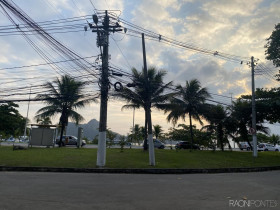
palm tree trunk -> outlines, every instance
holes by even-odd
[[[251,150],[253,150],[253,148],[249,140],[248,136],[248,132],[246,126],[245,122],[244,124],[243,122],[241,125],[241,136],[243,139],[244,140],[247,142],[250,147]]]
[[[63,146],[62,145],[62,141],[64,129],[65,127],[63,123],[62,123],[60,136],[59,147]]]
[[[191,112],[189,112],[190,126],[191,140],[191,150],[190,151],[194,150],[193,149],[193,135],[192,122]]]
[[[217,134],[218,140],[220,144],[221,150],[224,151],[224,143],[223,139],[224,135],[223,133],[222,124],[219,123],[217,127],[218,133]]]
[[[227,138],[228,147],[229,145],[229,150],[232,151],[232,148],[228,139]]]

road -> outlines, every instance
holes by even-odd
[[[76,173],[55,173],[33,172],[0,172],[0,210],[10,210],[17,209],[26,210],[81,209],[97,209],[130,210],[135,209],[143,210],[158,209],[162,210],[169,209],[173,209],[177,210],[184,209],[240,209],[279,209],[280,201],[280,171],[273,171],[271,172],[245,173],[219,174],[200,174],[178,175],[159,175],[137,174],[98,174]],[[233,201],[242,206],[245,201],[258,206],[261,202],[267,206],[264,208],[254,206],[246,207],[233,207]]]

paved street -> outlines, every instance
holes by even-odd
[[[137,209],[141,210],[146,209],[216,209],[239,209],[242,207],[237,207],[229,206],[229,202],[238,201],[241,206],[243,201],[256,200],[262,201],[273,200],[273,203],[266,207],[255,208],[252,206],[241,209],[278,209],[280,204],[280,171],[274,171],[270,172],[248,173],[216,174],[199,174],[177,175],[158,175],[136,174],[102,174],[68,173],[18,172],[0,172],[0,210],[19,209],[33,210],[44,209],[84,209],[119,209],[126,210]]]

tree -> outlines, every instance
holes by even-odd
[[[3,138],[13,135],[13,136],[17,136],[23,133],[24,131],[26,118],[25,118],[21,115],[17,109],[20,106],[12,102],[8,102],[10,103],[1,104],[0,107],[0,134],[2,135],[2,139]]]
[[[275,29],[267,40],[267,44],[265,45],[266,51],[265,50],[266,59],[268,60],[272,60],[274,65],[277,67],[279,67],[280,65],[280,24],[279,22],[276,26],[275,24]]]
[[[145,131],[144,127],[140,126],[139,124],[135,124],[134,126],[134,130],[132,126],[130,133],[131,131],[130,138],[132,138],[132,142],[137,142],[138,145],[140,145],[140,141],[141,139],[143,140],[145,138],[144,129]]]
[[[240,141],[247,141],[250,146],[252,150],[252,146],[250,142],[248,130],[252,127],[252,120],[251,113],[252,115],[251,101],[249,100],[242,100],[241,98],[234,102],[233,101],[233,106],[231,106],[231,116],[230,116],[232,121],[231,126],[236,129],[235,130],[236,135],[239,135],[239,138],[236,138],[236,140]],[[257,131],[258,131],[262,132],[266,134],[270,133],[268,128],[263,126],[262,124],[264,120],[261,116],[263,115],[258,115],[258,114],[261,110],[257,112]]]
[[[153,129],[154,127],[153,131],[154,135],[156,138],[157,139],[162,135],[163,129],[162,131],[162,126],[158,125],[153,125]]]
[[[109,140],[109,145],[108,143],[109,148],[114,144],[114,140],[117,135],[117,134],[112,131],[111,131],[108,127],[106,131],[107,137]]]
[[[280,141],[280,136],[278,135],[273,134],[270,138],[271,139],[270,142],[273,143],[274,147],[277,143],[278,145]]]
[[[213,133],[216,135],[217,143],[220,147],[223,152],[224,148],[224,145],[228,143],[229,147],[230,149],[231,147],[227,137],[230,133],[231,128],[229,127],[233,125],[228,122],[228,120],[229,120],[227,111],[225,110],[223,106],[219,105],[210,105],[210,103],[207,107],[208,110],[204,114],[205,119],[211,124],[203,127],[208,131],[208,132]]]
[[[179,127],[177,128],[172,127],[168,129],[168,131],[166,135],[166,138],[171,139],[177,141],[189,141],[191,140],[190,133],[190,126],[184,124],[180,124],[176,127]],[[212,136],[208,133],[203,130],[201,130],[197,129],[195,125],[192,125],[194,138],[194,143],[197,144],[202,145],[206,147],[208,147],[212,146]]]
[[[158,70],[154,67],[150,67],[147,72],[148,80],[147,82],[145,76],[143,68],[141,72],[134,68],[132,68],[132,78],[133,86],[135,86],[130,89],[125,87],[121,92],[117,92],[112,95],[116,97],[122,99],[128,103],[121,108],[123,109],[144,108],[145,112],[145,133],[144,150],[147,150],[147,114],[151,109],[153,107],[158,108],[158,105],[167,101],[171,97],[172,93],[166,94],[165,91],[166,89],[171,87],[172,81],[164,85],[163,79],[166,74],[165,71]]]
[[[257,88],[256,91],[256,103],[257,119],[262,119],[268,121],[272,123],[280,122],[280,88],[270,88],[272,89]],[[242,96],[242,98],[246,99],[251,98],[251,95],[247,96]]]
[[[50,117],[46,117],[44,118],[37,118],[36,122],[41,125],[51,125],[52,123]]]
[[[83,89],[87,83],[79,81],[74,79],[67,75],[63,75],[60,79],[58,77],[53,83],[48,82],[44,85],[48,93],[46,94],[40,94],[35,97],[42,100],[48,105],[44,107],[37,111],[35,118],[38,119],[43,118],[52,117],[60,113],[59,123],[61,127],[60,140],[59,145],[62,146],[62,138],[65,128],[68,124],[68,118],[75,121],[77,124],[84,119],[80,114],[75,111],[77,109],[82,108],[87,104],[93,101],[97,100],[93,98],[87,98],[83,93]]]
[[[186,116],[188,113],[189,119],[190,128],[191,144],[191,151],[193,146],[193,137],[192,118],[199,121],[201,125],[203,124],[200,118],[205,112],[205,100],[211,97],[206,88],[202,88],[199,81],[195,79],[190,81],[186,81],[186,84],[183,88],[181,85],[177,86],[178,92],[176,96],[171,99],[170,103],[159,107],[165,111],[165,113],[169,112],[168,117],[167,115],[167,120],[173,122],[175,125],[180,118],[185,121]]]

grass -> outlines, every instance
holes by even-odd
[[[253,158],[251,152],[244,152],[218,151],[214,152],[210,151],[195,151],[191,152],[188,150],[155,150],[156,164],[155,168],[218,168],[241,167],[280,166],[280,152],[259,152],[257,158]],[[79,149],[73,148],[30,148],[26,150],[17,150],[13,151],[11,146],[0,146],[0,166],[31,166],[54,167],[66,167],[89,168],[96,168],[96,163],[97,149],[89,149],[83,148]],[[144,152],[140,149],[124,149],[124,152],[120,152],[120,149],[107,149],[106,168],[150,168],[149,161],[148,152]]]

